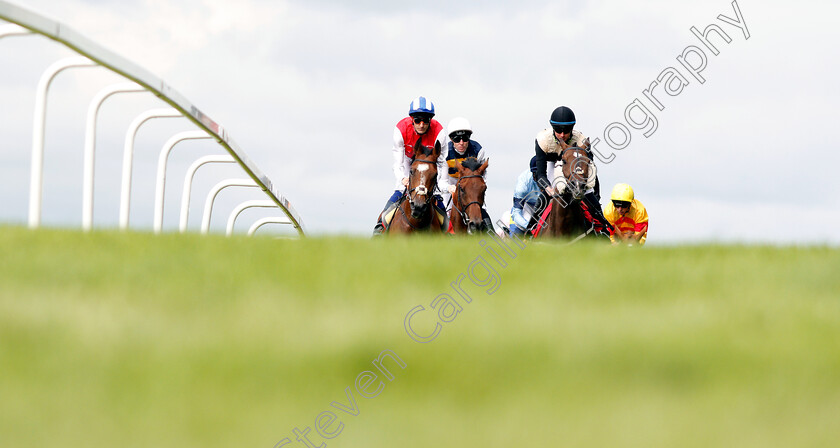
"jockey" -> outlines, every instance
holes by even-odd
[[[613,244],[625,243],[630,246],[637,242],[640,246],[645,244],[648,228],[649,218],[645,207],[639,200],[634,198],[634,192],[631,186],[620,182],[612,189],[611,200],[604,209],[604,217],[615,227],[610,233],[610,238]]]
[[[438,121],[433,119],[435,112],[434,103],[421,96],[411,101],[408,116],[397,123],[393,135],[393,171],[396,179],[395,190],[387,202],[377,221],[374,231],[374,235],[383,233],[385,226],[381,219],[392,209],[396,207],[409,183],[410,168],[414,154],[414,147],[418,140],[425,146],[434,147],[436,142],[440,144],[441,152],[437,165],[438,173],[438,188],[439,192],[434,195],[435,205],[445,215],[441,192],[448,191],[446,156],[446,144],[444,139],[445,133],[443,127]]]
[[[541,197],[540,188],[535,179],[536,170],[536,155],[530,160],[530,169],[521,173],[518,178],[513,196],[513,205],[510,211],[511,223],[509,230],[512,235],[523,236],[530,230],[532,219],[537,209],[541,208],[538,203]]]
[[[445,157],[448,168],[447,175],[448,185],[446,197],[447,209],[451,209],[453,203],[450,196],[456,192],[458,179],[460,176],[456,167],[457,163],[462,162],[469,157],[474,157],[481,163],[487,160],[486,152],[477,141],[471,139],[472,131],[470,123],[467,119],[460,117],[455,117],[448,124],[447,129],[449,140]],[[494,229],[492,221],[483,204],[482,207],[482,214],[485,224],[488,229]],[[482,176],[486,180],[486,169]]]
[[[563,151],[559,143],[562,141],[571,146],[581,147],[588,139],[579,131],[574,129],[576,119],[573,111],[565,106],[560,106],[553,111],[550,118],[551,129],[545,129],[537,134],[535,147],[536,169],[535,179],[544,194],[550,197],[556,195],[556,190],[553,184],[554,179],[548,179],[546,162],[558,162]],[[586,192],[582,201],[586,204],[598,229],[607,227],[601,215],[600,194],[600,185],[596,174],[594,187]],[[594,161],[591,149],[586,148],[587,155],[593,162],[591,166],[594,167]],[[543,204],[547,205],[547,201]]]

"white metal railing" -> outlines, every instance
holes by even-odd
[[[41,76],[36,92],[35,108],[33,124],[32,145],[32,157],[30,179],[29,228],[36,228],[40,226],[43,179],[43,164],[46,118],[47,104],[47,96],[52,82],[59,73],[70,68],[94,67],[98,65],[87,58],[81,57],[72,57],[60,60],[51,65]]]
[[[97,122],[99,110],[106,99],[119,93],[146,92],[144,88],[134,83],[122,83],[120,84],[114,84],[103,89],[97,94],[91,102],[87,114],[85,139],[84,156],[83,189],[83,217],[82,225],[84,230],[88,231],[92,229],[93,221],[95,156]]]
[[[140,127],[145,123],[152,119],[159,118],[178,118],[182,117],[181,113],[173,108],[162,108],[149,110],[137,116],[130,125],[125,137],[123,159],[119,227],[124,230],[128,228],[130,216],[131,187],[133,167],[133,157],[135,140]]]
[[[195,161],[188,169],[185,177],[183,186],[179,226],[179,231],[182,233],[186,232],[188,226],[189,212],[189,205],[192,188],[192,184],[196,171],[201,167],[210,163],[233,163],[236,161],[228,155],[209,155],[201,158]]]
[[[156,234],[162,232],[163,222],[165,187],[168,158],[171,152],[178,143],[188,140],[198,140],[212,138],[203,131],[185,131],[177,134],[170,138],[164,145],[159,155],[156,180],[154,214],[154,230]],[[272,207],[277,207],[272,201],[269,201]]]
[[[261,200],[249,200],[251,201],[246,201],[238,205],[231,213],[228,220],[226,230],[226,235],[229,236],[233,234],[235,223],[239,215],[245,210],[249,208],[256,208],[260,207],[265,208],[271,208],[275,206],[271,201]]]
[[[24,35],[31,34],[31,31],[18,25],[12,24],[8,24],[6,25],[0,25],[0,38],[12,36]]]
[[[11,23],[0,25],[0,38],[24,35],[42,35],[60,43],[81,56],[57,61],[42,75],[36,95],[30,184],[29,227],[40,227],[43,177],[43,151],[48,90],[53,79],[64,70],[81,67],[103,67],[132,82],[109,86],[99,92],[89,104],[85,134],[82,215],[82,228],[89,231],[93,225],[93,197],[97,115],[102,104],[109,97],[118,93],[147,91],[167,103],[172,109],[149,111],[136,118],[126,135],[123,159],[120,210],[120,228],[126,229],[129,225],[134,136],[141,125],[148,120],[160,116],[186,118],[201,130],[188,134],[179,134],[169,140],[160,153],[156,186],[154,227],[156,232],[162,231],[163,189],[159,183],[166,177],[166,159],[173,146],[184,139],[213,139],[227,152],[226,156],[213,155],[200,158],[190,167],[184,182],[179,230],[185,232],[188,219],[192,180],[197,169],[208,163],[237,163],[245,172],[249,179],[230,179],[220,182],[207,197],[201,231],[207,233],[214,200],[219,191],[230,186],[259,187],[268,198],[260,207],[272,204],[284,214],[286,218],[266,218],[254,224],[248,233],[252,234],[265,223],[279,223],[293,226],[300,236],[304,235],[302,220],[287,199],[276,191],[271,180],[260,171],[220,125],[211,119],[166,83],[141,67],[98,45],[66,26],[16,5],[0,0],[0,19]],[[233,222],[243,209],[236,209]]]
[[[201,233],[205,234],[209,232],[210,225],[213,207],[217,196],[223,189],[236,186],[241,187],[258,187],[258,185],[250,179],[226,179],[215,185],[208,194],[205,203],[204,213],[202,218]]]
[[[281,224],[288,224],[290,223],[287,218],[271,217],[262,218],[255,222],[248,231],[247,235],[251,236],[261,227],[266,224],[272,223]]]

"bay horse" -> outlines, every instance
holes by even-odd
[[[483,175],[489,164],[489,159],[482,163],[474,157],[470,157],[461,162],[456,163],[456,168],[459,174],[455,192],[452,197],[452,207],[450,211],[450,222],[454,234],[471,234],[487,230],[482,214],[486,191],[487,187]]]
[[[588,139],[579,147],[573,147],[560,140],[561,151],[560,159],[562,175],[556,177],[554,184],[555,190],[555,196],[551,198],[551,209],[544,223],[541,233],[549,237],[576,237],[581,238],[589,234],[594,230],[594,226],[586,216],[588,210],[582,201],[587,190],[593,188],[596,174],[594,166],[586,151],[589,147]],[[596,210],[599,215],[602,211]]]
[[[407,234],[419,231],[440,231],[442,223],[434,209],[433,198],[438,176],[437,162],[441,152],[441,146],[437,142],[433,148],[422,145],[419,140],[414,147],[414,156],[410,167],[409,184],[398,204],[393,218],[387,228],[388,234]]]

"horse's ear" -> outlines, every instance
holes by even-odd
[[[590,148],[590,142],[588,136],[582,143],[579,147],[582,149],[587,150]]]
[[[456,159],[456,162],[455,167],[458,172],[463,172],[464,168],[462,163],[461,160]]]
[[[422,148],[423,146],[420,139],[418,139],[414,146],[414,150],[415,156],[418,154],[422,154]]]
[[[565,151],[567,149],[570,147],[565,141],[557,139],[559,140],[557,140],[561,149]]]
[[[436,141],[435,144],[434,148],[434,152],[435,158],[438,158],[440,156],[441,152],[441,146],[440,141]]]
[[[482,175],[489,165],[489,158],[484,161],[484,162],[479,168],[477,171],[477,173]]]

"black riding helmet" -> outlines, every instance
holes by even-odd
[[[575,114],[571,109],[565,106],[559,106],[551,113],[550,123],[556,132],[571,132],[576,122]]]

